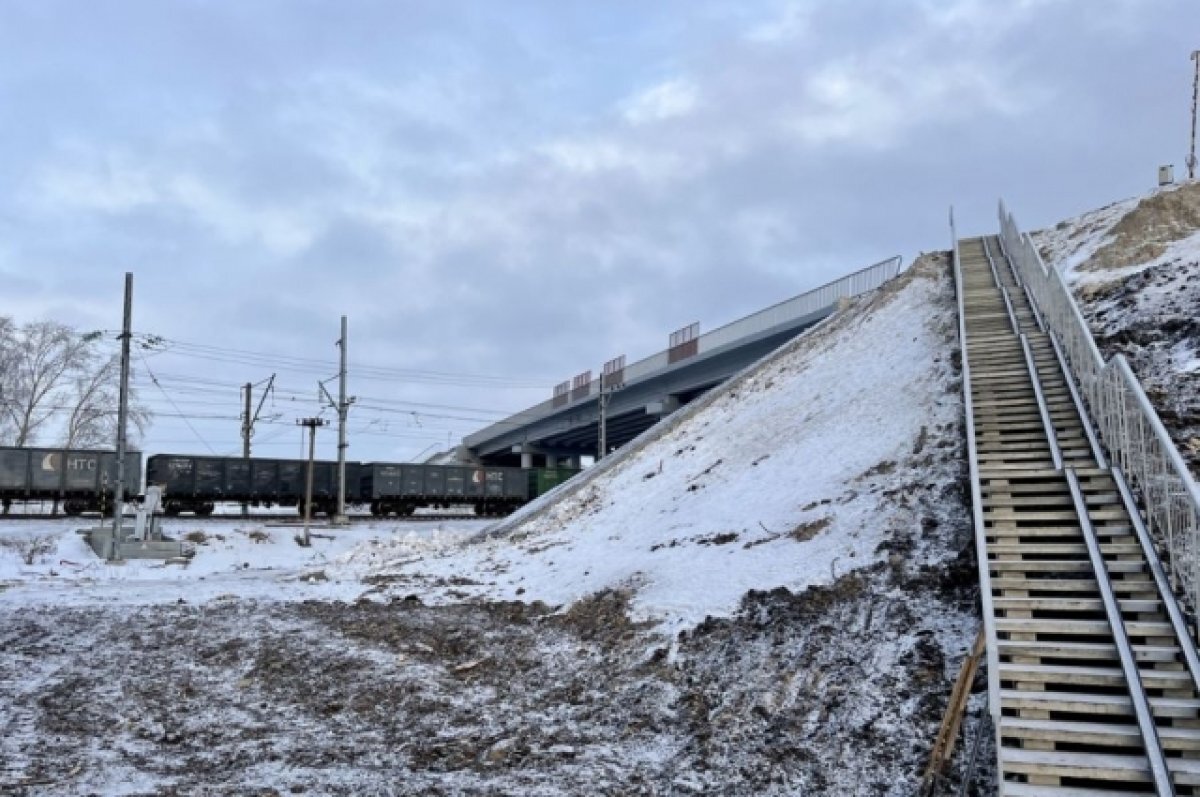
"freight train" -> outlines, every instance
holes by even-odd
[[[117,458],[115,452],[106,451],[0,447],[0,504],[6,512],[13,501],[50,500],[61,503],[63,511],[68,514],[79,514],[85,511],[104,511],[112,497],[111,485],[115,484],[117,476]],[[141,484],[141,452],[126,452],[127,483],[133,485]],[[138,489],[132,487],[125,491],[126,498],[132,498]]]
[[[410,516],[418,509],[470,505],[479,516],[501,516],[557,486],[579,471],[570,468],[534,469],[464,465],[346,462],[346,504],[366,508],[375,516]],[[199,516],[211,515],[217,502],[246,503],[256,507],[294,506],[303,512],[308,466],[307,460],[156,454],[146,459],[145,484],[164,488],[164,513],[174,516],[187,511]],[[6,508],[12,501],[59,500],[66,514],[106,510],[116,478],[116,457],[113,452],[18,448],[0,448],[0,500]],[[312,513],[333,514],[337,498],[337,462],[321,460],[313,462]],[[127,453],[126,497],[132,499],[142,481],[141,452]]]

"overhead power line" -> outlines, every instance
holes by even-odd
[[[144,352],[169,353],[211,361],[270,367],[301,373],[326,375],[337,372],[337,363],[331,360],[318,359],[193,343],[146,333],[134,333]],[[539,389],[544,389],[553,381],[548,379],[523,379],[485,374],[452,372],[424,369],[403,369],[354,363],[352,369],[356,379],[401,381],[440,384]]]

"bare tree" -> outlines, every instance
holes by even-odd
[[[35,442],[37,435],[59,409],[65,380],[81,367],[93,340],[77,335],[71,327],[52,321],[41,321],[27,324],[17,329],[13,336],[13,350],[5,408],[12,426],[13,445],[24,446]]]
[[[7,317],[0,316],[0,441],[8,439],[12,424],[10,416],[7,410],[12,383],[13,359],[15,355],[15,345],[14,340],[15,328],[11,319]]]
[[[63,429],[62,444],[63,448],[83,448],[106,447],[114,441],[118,414],[120,367],[119,355],[114,354],[106,357],[92,349],[86,354],[84,365],[73,373],[66,393],[67,403],[70,412]],[[133,425],[137,437],[142,436],[151,418],[151,412],[139,402],[136,391],[131,386],[129,400],[129,422]]]

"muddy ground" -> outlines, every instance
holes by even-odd
[[[975,601],[974,572],[965,538],[961,558],[910,570],[901,557],[796,597],[785,590],[750,594],[736,618],[709,621],[673,640],[628,621],[624,596],[605,593],[562,613],[542,605],[499,604],[428,607],[413,599],[381,604],[223,602],[134,609],[31,607],[0,615],[0,795],[288,795],[865,794],[912,795],[947,698],[947,677],[964,651],[942,649],[946,617],[969,618]]]
[[[1090,289],[1084,304],[1084,313],[1095,335],[1098,347],[1106,358],[1119,353],[1125,355],[1167,429],[1188,462],[1194,476],[1200,479],[1200,371],[1186,365],[1200,355],[1200,320],[1195,313],[1200,304],[1200,263],[1187,259],[1178,259],[1149,267],[1135,274]]]

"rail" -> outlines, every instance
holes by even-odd
[[[901,272],[903,261],[902,256],[895,256],[854,272],[817,288],[734,321],[699,336],[697,355],[705,354],[760,333],[798,321],[833,306],[841,299],[851,298],[878,288]],[[547,400],[490,425],[464,438],[464,443],[470,448],[507,432],[550,416],[563,409],[586,401],[599,395],[601,391],[601,378],[590,380],[585,392],[581,389],[578,394],[572,391],[570,400],[563,404],[561,398]],[[626,366],[622,373],[626,385],[666,370],[671,364],[668,350],[663,350]]]
[[[1172,585],[1194,613],[1200,606],[1200,491],[1124,356],[1119,353],[1106,362],[1099,351],[1071,291],[1059,271],[1046,265],[1028,234],[1021,233],[1015,219],[1001,201],[999,208],[1002,244],[1034,301],[1052,337],[1056,339],[1078,382],[1114,466],[1119,467],[1132,485],[1140,492],[1150,532],[1165,552]]]

